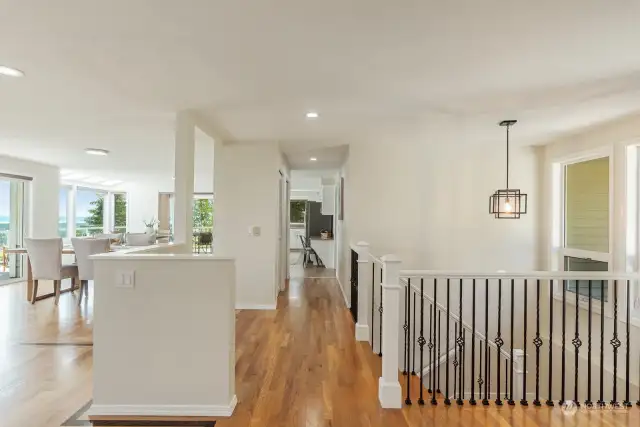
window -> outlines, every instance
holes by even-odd
[[[59,211],[58,232],[58,236],[62,238],[68,238],[68,204],[69,188],[65,187],[61,187],[59,191]]]
[[[113,193],[114,206],[113,231],[120,233],[126,233],[127,227],[127,195],[124,193]]]
[[[290,200],[290,223],[293,225],[305,225],[306,209],[306,200]]]
[[[213,226],[213,201],[212,196],[195,196],[193,203],[193,228],[194,232],[212,232]]]
[[[562,264],[565,271],[609,271],[610,257],[609,237],[610,229],[609,213],[610,197],[609,174],[609,156],[595,159],[568,164],[564,165],[564,235],[562,251]],[[608,288],[607,282],[597,281],[592,281],[592,298],[607,301]],[[587,296],[589,291],[589,281],[568,281],[566,287],[569,292],[577,292],[583,296]]]
[[[82,188],[78,188],[76,195],[76,237],[92,236],[104,232],[104,211],[105,193],[97,190]]]

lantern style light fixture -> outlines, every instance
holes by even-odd
[[[494,215],[496,219],[519,219],[521,215],[527,213],[527,194],[521,193],[520,189],[513,189],[509,188],[509,131],[510,127],[517,123],[517,120],[505,120],[499,123],[499,125],[506,128],[506,188],[497,190],[490,197],[490,214]]]

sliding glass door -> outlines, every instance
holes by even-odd
[[[23,243],[25,223],[24,218],[25,182],[18,179],[5,178],[0,176],[0,284],[7,281],[15,279],[19,279],[23,277],[23,256],[7,253],[7,249],[23,247]]]

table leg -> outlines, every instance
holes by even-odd
[[[34,282],[33,281],[31,264],[28,255],[26,256],[27,262],[27,300],[30,304],[32,299]]]

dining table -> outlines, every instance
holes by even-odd
[[[26,298],[28,302],[31,302],[34,289],[34,284],[31,265],[26,248],[9,248],[4,250],[6,254],[26,255],[27,261],[27,291]],[[76,278],[72,278],[72,283],[69,288],[60,290],[60,294],[74,291],[79,289],[79,280]],[[74,247],[70,246],[64,246],[62,250],[62,255],[75,255]],[[36,296],[36,301],[56,296],[54,292],[46,294]],[[112,245],[110,251],[113,252],[126,249],[130,249],[132,247]]]

